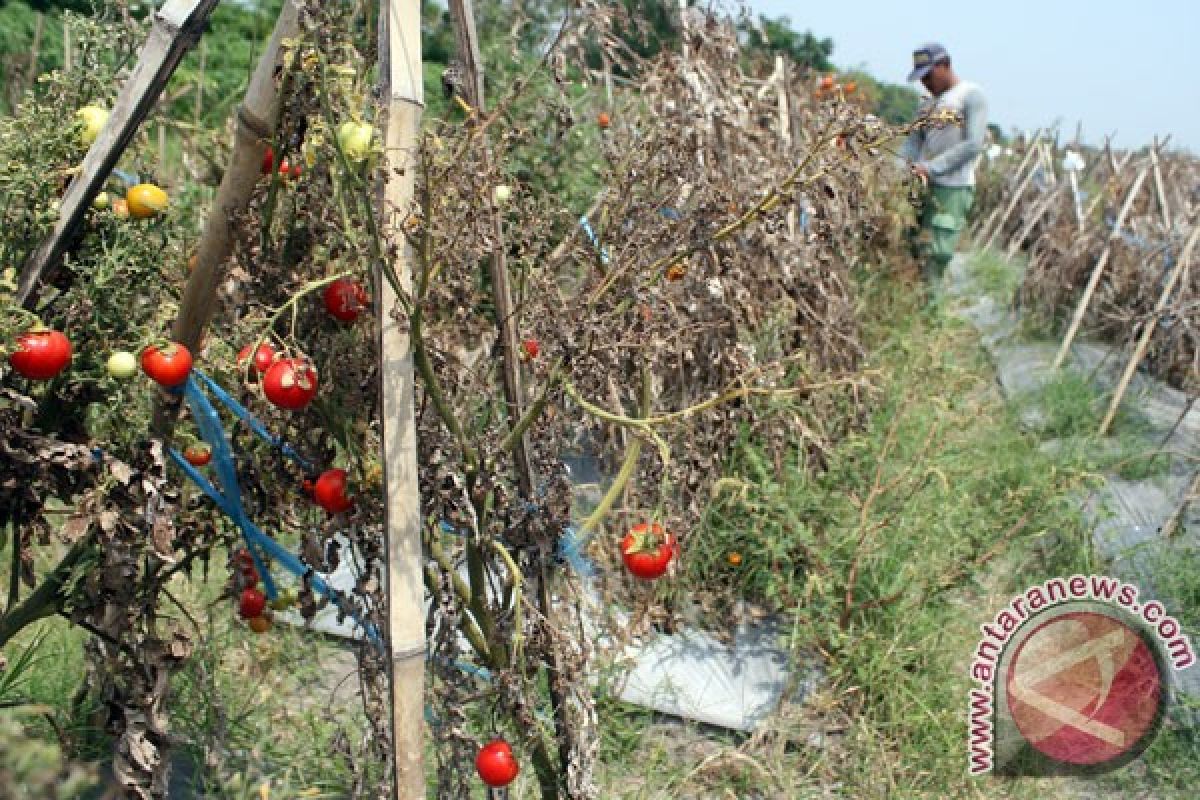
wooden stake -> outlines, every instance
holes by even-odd
[[[269,43],[252,76],[242,103],[237,112],[236,136],[230,163],[223,176],[196,251],[197,262],[189,277],[178,316],[172,330],[172,338],[196,352],[203,333],[215,309],[217,288],[224,275],[224,267],[233,250],[231,218],[245,209],[261,176],[261,167],[268,139],[272,137],[279,101],[274,76],[280,60],[280,46],[283,39],[294,37],[298,30],[296,7],[288,0],[282,7]]]
[[[1150,317],[1145,323],[1143,331],[1131,357],[1117,385],[1106,414],[1100,425],[1099,432],[1101,436],[1106,434],[1115,418],[1121,401],[1142,359],[1145,355],[1157,326],[1160,315],[1167,304],[1180,274],[1184,272],[1200,232],[1200,227],[1195,227],[1186,241],[1179,258],[1168,274],[1162,292]]]
[[[1033,156],[1041,136],[1041,129],[1037,129],[1021,161],[1014,172],[1014,176],[1022,176],[1030,160]],[[975,232],[975,238],[982,238],[991,231],[994,220],[998,213],[997,208],[984,224],[984,225]],[[1020,191],[1023,191],[1024,183],[1022,182]]]
[[[1039,164],[1035,162],[1029,166],[1028,170],[1009,202],[984,244],[983,249],[989,249],[1003,230],[1010,216],[1028,187],[1039,168]]]
[[[392,730],[395,767],[394,799],[403,800],[426,797],[423,751],[425,666],[426,654],[423,567],[412,349],[407,327],[396,322],[406,317],[395,289],[377,273],[379,296],[382,442],[386,493],[385,508],[388,638],[391,647]],[[381,0],[379,11],[379,70],[382,95],[388,105],[383,130],[388,173],[383,189],[383,217],[396,257],[393,268],[405,292],[412,286],[413,249],[401,226],[415,193],[417,148],[424,102],[421,51],[420,0]]]
[[[26,91],[31,90],[36,83],[39,68],[40,46],[45,21],[43,12],[37,11],[35,19],[35,24],[30,56],[29,69],[28,73],[25,77],[25,87]]]
[[[1011,259],[1039,221],[1051,207],[1053,203],[1060,195],[1061,186],[1046,193],[1034,206],[1026,222],[1016,234],[1009,241],[1005,254],[1005,259]]]
[[[1072,204],[1078,231],[1083,232],[1085,225],[1082,204],[1082,200],[1078,184],[1077,170],[1070,170],[1068,173],[1069,183],[1072,195]]]
[[[63,49],[64,55],[63,66],[64,72],[68,72],[72,70],[73,66],[73,46],[71,38],[71,34],[68,20],[64,18],[62,23],[63,31]]]
[[[99,191],[146,116],[156,103],[164,87],[187,51],[199,35],[217,0],[169,0],[154,16],[151,29],[134,70],[120,92],[106,124],[84,158],[79,173],[69,186],[61,201],[60,214],[53,230],[32,254],[23,267],[15,300],[28,310],[36,305],[36,286],[44,275],[56,267],[65,253],[67,245],[83,220],[91,201]]]
[[[1107,238],[1105,246],[1092,272],[1087,285],[1074,314],[1072,321],[1053,364],[1053,369],[1058,369],[1065,359],[1071,344],[1080,326],[1110,255],[1114,243],[1119,236],[1121,229],[1137,195],[1149,172],[1149,167],[1144,165],[1137,175],[1113,226]]]
[[[194,125],[199,126],[202,114],[203,96],[203,85],[206,69],[207,39],[201,38],[199,46],[199,62],[195,89],[195,93],[193,113],[193,121]]]
[[[1159,142],[1155,135],[1150,151],[1150,157],[1156,197],[1165,228],[1169,234],[1171,228],[1171,216],[1166,195],[1158,154]]]
[[[1176,507],[1165,521],[1160,529],[1160,535],[1169,538],[1173,536],[1185,512],[1192,501],[1200,497],[1200,469],[1193,476],[1191,483]]]
[[[792,143],[791,120],[789,109],[789,99],[787,91],[787,69],[782,55],[775,55],[775,66],[774,81],[778,99],[778,123],[779,133],[785,149],[789,151]],[[788,238],[794,241],[796,234],[796,217],[795,200],[789,204],[789,209],[786,216],[788,233]]]

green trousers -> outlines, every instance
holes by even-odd
[[[918,241],[918,252],[921,262],[923,276],[927,284],[936,289],[940,284],[946,267],[953,256],[974,199],[974,187],[944,187],[931,184],[925,196],[920,219],[920,231]]]

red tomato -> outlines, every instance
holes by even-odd
[[[538,340],[533,338],[522,341],[522,352],[525,358],[529,360],[536,359],[540,352],[540,348]]]
[[[479,750],[476,759],[476,768],[483,782],[490,787],[503,787],[511,783],[517,776],[519,772],[519,765],[513,754],[512,749],[508,742],[502,739],[492,741]]]
[[[206,465],[211,461],[212,455],[211,451],[207,446],[197,445],[193,445],[185,449],[183,456],[188,462],[194,466],[201,467]]]
[[[47,380],[56,376],[71,362],[72,350],[70,342],[63,333],[52,330],[26,332],[17,338],[17,348],[9,355],[9,363],[15,371],[26,378],[38,380]]]
[[[174,387],[185,382],[191,370],[193,362],[190,352],[183,344],[173,343],[161,349],[153,345],[146,348],[141,355],[141,367],[151,379],[165,387]]]
[[[295,358],[283,358],[275,361],[264,374],[262,384],[264,393],[269,401],[278,407],[291,410],[297,410],[306,406],[318,392],[318,375],[316,370],[307,360]]]
[[[368,299],[365,291],[361,285],[349,278],[339,278],[325,287],[323,294],[324,306],[328,313],[340,321],[353,322],[368,305]]]
[[[249,619],[256,617],[261,616],[266,606],[266,598],[264,594],[256,588],[244,588],[240,596],[238,613],[242,618]]]
[[[270,344],[263,342],[256,351],[253,360],[253,366],[260,373],[265,372],[274,360],[276,356],[276,352]],[[244,366],[245,362],[249,359],[251,344],[246,344],[239,352],[237,356],[237,362],[239,366]]]
[[[313,487],[313,496],[316,503],[331,514],[340,513],[349,509],[353,506],[353,499],[346,496],[346,471],[341,469],[332,469],[324,472],[318,477]]]
[[[650,580],[660,577],[666,572],[669,564],[678,549],[675,537],[656,523],[649,525],[642,523],[635,526],[626,534],[621,543],[621,554],[627,569],[634,575],[640,578]]]
[[[274,153],[272,147],[268,146],[265,151],[261,169],[262,175],[270,175],[274,167]]]

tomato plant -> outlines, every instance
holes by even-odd
[[[267,400],[281,409],[298,410],[304,408],[316,395],[318,388],[318,373],[308,360],[297,358],[281,358],[272,363],[263,376],[262,387]]]
[[[630,573],[642,579],[651,580],[661,577],[666,571],[677,550],[677,543],[674,535],[666,531],[657,523],[650,525],[640,523],[632,528],[624,537],[621,543],[621,552],[623,560]]]
[[[16,349],[9,355],[9,363],[18,374],[33,380],[48,380],[59,374],[71,362],[72,352],[70,341],[63,333],[52,330],[26,332],[18,337]]]
[[[477,771],[482,781],[490,787],[505,787],[517,778],[519,771],[519,765],[508,742],[502,739],[496,739],[483,746],[477,754],[475,763]]]
[[[144,349],[141,358],[142,369],[154,381],[165,387],[178,386],[186,381],[193,365],[192,355],[187,347],[179,343],[172,343],[163,348],[153,344]]]

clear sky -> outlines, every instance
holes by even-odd
[[[1118,147],[1135,147],[1149,142],[1153,135],[1172,134],[1170,145],[1200,154],[1200,0],[1092,0],[1006,0],[1002,2],[904,2],[897,0],[748,0],[752,12],[770,17],[789,16],[792,29],[834,39],[833,62],[840,68],[861,67],[878,78],[903,83],[911,67],[911,51],[925,41],[940,41],[950,52],[957,74],[982,85],[989,102],[989,118],[1007,130],[1015,126],[1029,131],[1058,121],[1064,139],[1074,137],[1076,122],[1082,122],[1085,142],[1094,143],[1113,133]]]

